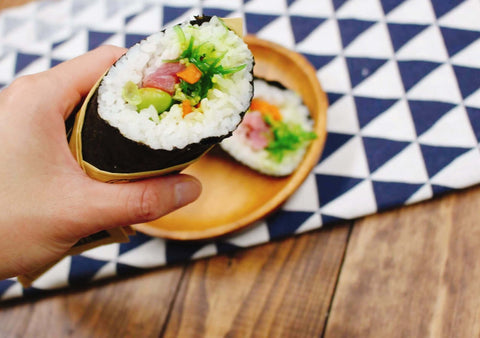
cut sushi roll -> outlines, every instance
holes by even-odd
[[[308,109],[302,102],[300,96],[293,91],[286,88],[278,82],[267,81],[260,79],[254,79],[255,94],[251,106],[240,125],[231,137],[224,139],[220,146],[236,160],[261,173],[273,176],[285,176],[290,174],[298,167],[304,156],[310,141],[318,137],[313,131],[313,121],[310,116]]]
[[[249,106],[253,95],[253,56],[241,37],[228,28],[222,19],[215,17],[196,17],[195,20],[174,26],[152,35],[132,47],[113,65],[90,93],[77,117],[71,139],[70,146],[79,163],[89,176],[104,181],[131,180],[179,171],[198,158],[236,129]]]

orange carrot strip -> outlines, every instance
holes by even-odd
[[[195,65],[191,63],[183,70],[175,74],[178,76],[178,77],[191,84],[195,83],[201,78],[202,74],[202,73]]]
[[[282,116],[278,108],[278,107],[263,100],[262,99],[254,98],[251,103],[250,108],[250,110],[254,111],[258,111],[263,115],[267,115],[271,116],[274,120],[280,121],[282,120]]]
[[[182,107],[183,117],[184,117],[193,111],[191,104],[189,100],[184,100],[182,103]]]

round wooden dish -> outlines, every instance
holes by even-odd
[[[319,137],[310,146],[302,163],[292,175],[282,178],[275,178],[260,174],[235,161],[218,147],[217,147],[183,171],[194,176],[202,182],[203,190],[199,199],[187,206],[152,222],[134,225],[134,229],[152,236],[180,240],[196,240],[217,237],[244,228],[278,208],[296,189],[303,181],[318,161],[324,145],[326,136],[326,113],[328,104],[326,96],[317,79],[315,70],[303,56],[276,44],[251,36],[246,36],[245,40],[255,57],[254,74],[265,79],[278,81],[301,95],[315,122],[315,130]]]

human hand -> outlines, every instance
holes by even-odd
[[[109,184],[96,181],[90,178],[82,171],[69,150],[64,121],[103,73],[124,53],[126,49],[110,46],[103,46],[42,73],[17,78],[11,85],[0,92],[0,237],[0,279],[27,273],[56,260],[62,256],[81,238],[99,231],[121,226],[153,220],[195,200],[201,192],[201,185],[195,178],[185,175],[175,175],[122,184]]]

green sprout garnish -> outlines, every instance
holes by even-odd
[[[196,105],[199,101],[207,96],[209,90],[213,87],[214,83],[213,79],[215,75],[225,76],[239,71],[245,68],[246,64],[234,67],[224,68],[220,63],[227,51],[221,52],[216,49],[215,45],[209,42],[205,42],[196,46],[193,34],[190,38],[187,45],[184,32],[178,25],[175,31],[180,42],[185,48],[179,57],[171,62],[182,62],[186,64],[191,63],[195,65],[202,73],[200,80],[195,83],[191,84],[185,81],[181,80],[173,99],[184,99],[185,94],[188,97],[192,104]]]
[[[287,152],[295,151],[301,147],[307,142],[317,138],[316,132],[305,131],[299,124],[288,124],[282,121],[277,121],[269,116],[265,116],[265,120],[271,128],[273,134],[273,138],[265,148],[276,162],[281,162]]]

